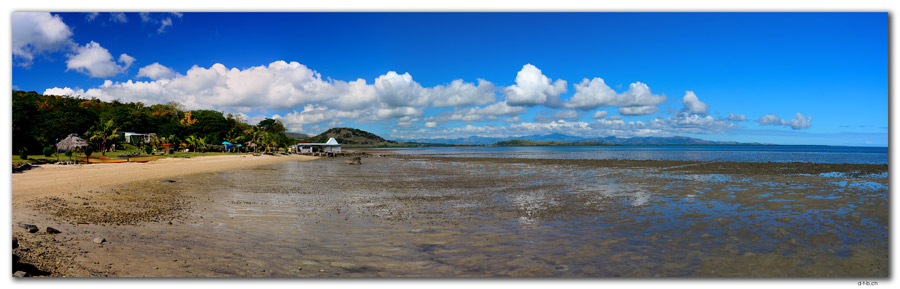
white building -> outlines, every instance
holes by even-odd
[[[294,145],[294,151],[302,154],[314,152],[314,148],[319,148],[315,151],[319,152],[330,153],[341,153],[341,145],[334,138],[330,138],[326,143],[301,143]]]

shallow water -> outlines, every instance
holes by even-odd
[[[454,147],[391,149],[395,153],[407,155],[489,158],[554,159],[617,159],[642,160],[721,161],[752,162],[785,162],[830,163],[888,164],[888,147],[801,146],[737,145],[689,145],[683,146],[673,145],[653,146],[646,146],[555,146],[543,147],[539,146],[529,147]]]
[[[105,253],[122,260],[108,267],[119,269],[118,276],[204,276],[349,277],[597,276],[601,277],[696,276],[886,276],[888,268],[887,178],[852,178],[841,175],[751,175],[699,174],[674,167],[614,168],[551,164],[535,160],[518,162],[386,157],[363,159],[363,166],[345,165],[342,159],[324,159],[176,178],[178,188],[195,198],[189,217],[172,225],[157,223],[112,228]]]

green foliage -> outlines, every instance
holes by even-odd
[[[54,152],[54,148],[52,147],[44,147],[42,151],[43,155],[43,156],[48,157],[52,156]]]
[[[19,150],[19,155],[20,159],[25,160],[29,159],[28,158],[28,152],[27,148],[24,147]]]
[[[149,146],[145,146],[144,150],[148,155],[153,153],[153,147],[148,145]]]
[[[117,138],[118,134],[117,133],[118,129],[112,119],[105,121],[101,121],[93,127],[92,126],[91,130],[86,134],[90,136],[88,140],[99,144],[101,154],[105,156],[105,150],[107,146],[107,143],[109,140]]]
[[[86,134],[86,139],[91,142],[94,149],[109,147],[113,142],[118,146],[124,144],[124,139],[120,139],[116,132],[154,133],[161,138],[166,138],[178,148],[191,148],[195,151],[205,151],[211,145],[215,145],[225,141],[243,145],[245,149],[250,149],[249,143],[258,143],[257,149],[283,148],[294,144],[297,140],[287,136],[286,128],[279,120],[266,119],[255,125],[248,124],[240,116],[209,110],[186,111],[182,105],[174,102],[163,104],[123,103],[118,101],[104,102],[94,98],[88,99],[79,97],[42,95],[35,92],[12,91],[12,151],[18,153],[23,147],[33,152],[42,151],[44,147],[53,146],[71,133]],[[137,138],[130,143],[143,150],[151,151],[155,148],[160,149],[161,140],[157,138],[145,144],[141,138]],[[181,123],[189,111],[193,125],[187,126]],[[302,135],[290,134],[296,138]]]
[[[72,157],[73,151],[71,150],[66,150],[66,152],[64,153],[66,157]]]
[[[93,150],[91,147],[92,146],[86,146],[84,150],[84,154],[88,157],[92,156]]]

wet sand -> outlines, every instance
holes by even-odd
[[[17,235],[23,248],[39,248],[37,252],[22,252],[23,261],[38,265],[56,276],[96,276],[95,272],[79,271],[73,275],[58,268],[74,266],[61,249],[59,240],[72,240],[70,238],[44,234],[45,227],[63,223],[85,224],[90,223],[132,224],[157,220],[163,215],[175,215],[183,213],[184,196],[169,190],[158,190],[150,194],[134,194],[96,197],[95,192],[116,192],[116,188],[142,182],[156,182],[164,179],[201,173],[240,169],[291,161],[304,161],[316,159],[315,157],[294,155],[257,156],[241,155],[221,155],[189,158],[165,158],[145,163],[130,163],[75,165],[41,165],[26,171],[12,174],[11,180],[13,233],[22,230],[18,224],[41,224],[42,235]],[[85,200],[77,205],[60,207],[52,213],[52,217],[34,210],[68,202],[74,204],[75,200]],[[58,218],[54,222],[47,219],[53,217]]]
[[[55,276],[268,277],[457,277],[536,276],[581,277],[727,276],[732,277],[886,277],[888,273],[888,194],[887,165],[859,165],[600,160],[475,159],[395,156],[362,158],[363,165],[346,165],[342,159],[274,163],[240,170],[229,170],[171,177],[174,182],[142,181],[104,188],[33,197],[14,207],[13,232],[24,248],[41,248],[23,252],[23,259]],[[23,219],[42,228],[40,233],[30,234],[14,223]],[[45,225],[62,230],[60,234],[45,234]],[[108,240],[100,245],[91,241],[100,236]]]

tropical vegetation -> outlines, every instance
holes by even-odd
[[[265,119],[256,124],[250,124],[239,115],[210,110],[187,110],[180,104],[173,102],[149,105],[139,102],[124,103],[117,100],[106,102],[95,98],[87,99],[82,97],[43,95],[34,92],[12,91],[12,149],[23,160],[31,154],[47,155],[47,151],[55,152],[55,144],[73,132],[90,142],[83,152],[98,152],[105,156],[114,144],[118,150],[152,153],[168,153],[173,151],[206,152],[247,152],[278,151],[292,145],[298,141],[287,137],[284,125],[279,120]],[[148,136],[131,138],[130,142],[125,142],[124,132],[140,133]],[[222,142],[231,143],[227,151]]]

